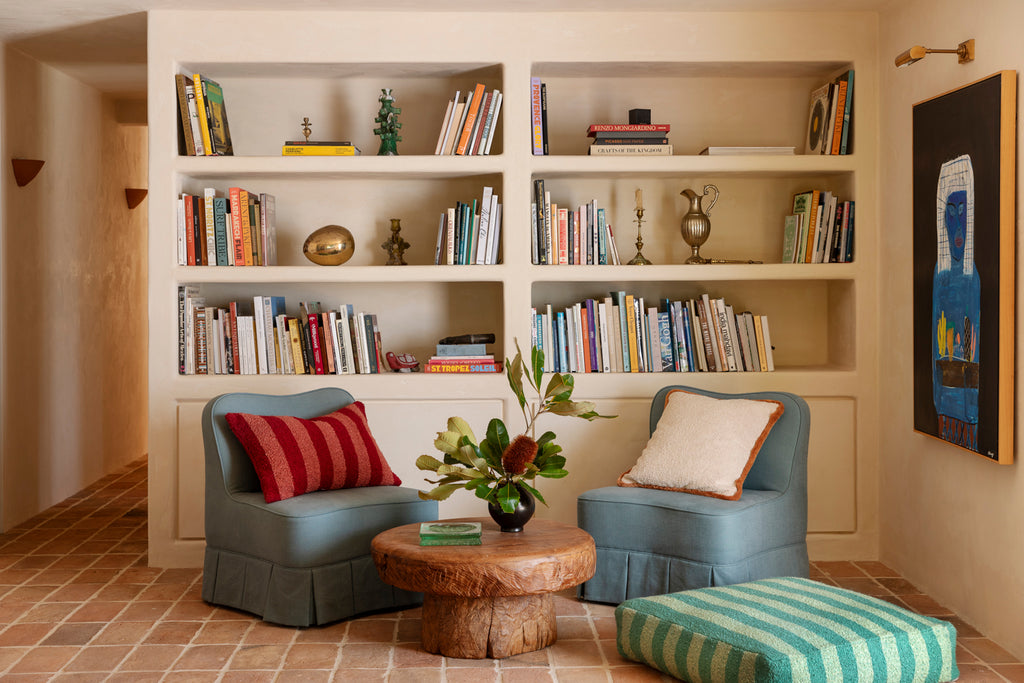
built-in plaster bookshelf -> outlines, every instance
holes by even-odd
[[[439,337],[462,332],[495,331],[494,354],[503,358],[530,341],[530,307],[569,303],[621,289],[650,298],[688,298],[706,292],[771,319],[777,371],[771,373],[593,374],[577,376],[577,395],[620,417],[603,423],[550,422],[569,456],[569,478],[540,483],[551,506],[538,514],[574,522],[576,494],[591,487],[612,484],[645,443],[650,396],[667,383],[689,384],[729,392],[780,389],[804,395],[812,407],[810,510],[811,552],[815,558],[873,556],[876,536],[877,264],[871,245],[878,239],[875,27],[869,14],[496,13],[155,12],[149,16],[150,216],[150,562],[159,566],[199,566],[202,553],[203,458],[199,416],[207,399],[228,391],[292,393],[328,385],[344,387],[366,403],[372,426],[391,464],[407,486],[425,485],[413,463],[449,415],[459,414],[482,427],[488,417],[503,414],[510,427],[519,424],[519,409],[501,375],[458,377],[412,374],[340,376],[182,376],[177,373],[177,286],[196,285],[212,305],[261,294],[285,295],[292,316],[300,299],[347,304],[378,315],[385,348],[427,359]],[[233,186],[276,195],[279,266],[244,268],[175,266],[175,194]],[[595,199],[608,210],[623,263],[635,253],[634,192],[639,187],[645,196],[644,252],[653,266],[535,266],[530,259],[530,200],[534,178],[569,205]],[[858,203],[855,263],[781,265],[782,219],[790,210],[794,191],[825,188]],[[786,145],[802,151],[810,90],[846,68],[856,68],[855,153],[847,156],[697,156],[708,145]],[[479,196],[484,184],[493,187],[503,202],[502,264],[490,266],[433,266],[437,219],[444,208]],[[179,156],[173,75],[198,71],[224,88],[235,157]],[[502,113],[490,156],[437,157],[432,154],[448,98],[478,82],[503,91]],[[651,108],[653,121],[671,123],[672,157],[587,157],[587,125],[624,122],[633,107]],[[686,188],[700,189],[709,182],[721,190],[704,256],[759,260],[762,264],[681,265],[690,252],[678,233]],[[315,267],[301,256],[302,241],[316,228],[331,223],[347,226],[356,238],[356,254],[342,267]],[[347,139],[364,151],[358,158],[282,158],[280,143],[300,137],[303,116],[313,122],[311,139]],[[391,88],[401,112],[399,157],[377,157],[373,121],[383,87]],[[529,77],[541,76],[548,88],[549,157],[530,153]],[[400,218],[410,266],[383,266],[391,218]],[[483,514],[480,502],[468,495],[442,503],[442,516]],[[198,26],[218,26],[216,40]]]

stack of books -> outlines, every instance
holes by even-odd
[[[177,265],[207,266],[277,265],[276,232],[276,201],[273,194],[251,192],[241,188],[229,188],[228,197],[219,196],[216,188],[205,188],[202,195],[182,194],[177,201]]]
[[[648,306],[643,297],[617,291],[602,299],[590,299],[559,310],[548,304],[543,311],[534,308],[531,330],[533,344],[544,351],[545,372],[724,372],[737,371],[762,372],[775,370],[767,317],[746,312],[737,313],[723,298],[714,298],[706,294],[694,299],[674,301],[662,298],[656,306]]]
[[[349,141],[305,141],[286,141],[282,148],[282,156],[355,156],[361,154],[360,150]]]
[[[498,263],[502,220],[502,205],[492,187],[484,186],[480,200],[474,199],[468,203],[459,202],[440,215],[435,250],[434,265],[490,265]]]
[[[464,93],[457,91],[447,106],[435,148],[434,155],[484,155],[489,154],[498,122],[502,101],[502,93],[496,88],[488,92],[485,85],[478,83],[473,90]]]
[[[532,229],[532,260],[533,264],[552,265],[620,265],[611,223],[607,218],[607,211],[594,200],[584,205],[572,208],[553,201],[543,179],[534,179],[534,196],[531,205]]]
[[[192,74],[175,74],[178,105],[179,134],[180,149],[184,154],[192,156],[233,155],[232,145],[222,87],[218,83],[198,73]]]
[[[594,139],[588,150],[589,155],[647,156],[664,155],[669,156],[673,154],[672,146],[668,141],[667,135],[670,130],[670,124],[638,124],[594,124],[589,127],[587,135]]]
[[[822,85],[811,92],[805,150],[805,154],[844,155],[852,152],[852,125],[854,72],[851,68],[832,81]]]
[[[478,522],[450,522],[441,521],[421,523],[420,532],[420,546],[457,545],[481,545],[482,525]]]
[[[785,218],[782,263],[844,263],[853,262],[855,201],[840,201],[833,192],[822,190],[810,190],[794,194],[793,213]]]
[[[486,344],[447,344],[439,343],[436,348],[436,355],[432,356],[424,368],[424,372],[431,373],[490,373],[502,371],[502,361],[495,361],[493,354],[486,352]]]

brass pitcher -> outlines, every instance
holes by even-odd
[[[680,193],[690,201],[689,209],[681,219],[681,233],[684,240],[691,248],[693,254],[684,262],[688,264],[699,264],[708,263],[710,259],[705,259],[699,255],[699,249],[710,236],[711,224],[708,215],[719,197],[719,190],[715,185],[709,184],[704,186],[702,195],[690,189],[685,189]],[[714,190],[714,197],[706,208],[702,210],[702,199],[707,196],[710,190]]]

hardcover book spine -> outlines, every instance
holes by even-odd
[[[252,227],[250,219],[250,201],[249,192],[243,189],[239,189],[239,214],[242,244],[241,255],[241,261],[238,260],[238,255],[236,252],[236,264],[249,266],[253,266],[253,242]],[[232,208],[234,212],[234,204]]]
[[[492,119],[489,123],[489,129],[487,132],[487,137],[483,154],[489,155],[495,135],[496,130],[498,125],[500,112],[503,98],[503,93],[496,90],[496,101],[492,109],[492,114],[488,117]]]
[[[219,266],[224,266],[228,265],[228,250],[227,207],[227,199],[222,197],[214,197],[212,202],[213,206],[215,245],[215,263]]]
[[[543,132],[541,110],[541,79],[538,77],[531,77],[531,110],[532,132],[532,151],[533,155],[544,155]]]
[[[192,75],[196,106],[200,131],[203,143],[204,155],[213,155],[213,150],[211,142],[205,93],[201,75],[197,73]]]
[[[292,358],[292,363],[294,370],[294,374],[306,374],[306,370],[302,348],[300,330],[300,321],[296,318],[287,318],[288,333]]]
[[[214,202],[216,191],[212,188],[204,188],[204,207],[206,242],[206,265],[217,265],[217,251],[216,232],[214,208]]]
[[[324,367],[323,358],[320,341],[319,320],[316,313],[309,313],[307,316],[307,327],[308,331],[310,348],[312,353],[313,367],[315,374],[320,375],[324,375]]]
[[[180,121],[183,135],[184,145],[184,150],[187,155],[196,156],[196,150],[192,132],[191,119],[189,108],[189,99],[186,87],[187,83],[186,78],[183,74],[175,74],[175,81],[179,104]]]
[[[242,191],[237,187],[232,187],[229,191],[229,196],[231,213],[232,242],[234,258],[234,265],[239,266],[245,265],[245,248],[242,225],[241,195]]]
[[[456,150],[456,155],[466,155],[471,139],[472,132],[482,103],[485,89],[485,85],[477,83],[472,94],[472,100],[467,106],[466,120],[462,128]]]
[[[196,102],[195,89],[191,82],[191,78],[185,77],[189,79],[186,88],[186,94],[188,102],[189,116],[189,123],[192,133],[195,149],[195,155],[200,156],[205,156],[205,151],[201,134],[197,105]]]

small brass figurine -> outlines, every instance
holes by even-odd
[[[642,193],[641,189],[637,189],[635,194],[636,198],[636,206],[637,238],[636,243],[637,252],[635,256],[629,261],[627,265],[649,265],[653,264],[642,253],[643,242],[641,232],[644,211],[642,199]]]
[[[401,237],[400,232],[401,228],[399,219],[391,219],[391,236],[381,246],[388,254],[388,259],[385,265],[407,265],[403,256],[406,249],[411,245]]]
[[[305,138],[306,143],[310,142],[309,141],[309,137],[311,133],[310,122],[308,117],[304,117],[302,124],[302,131]]]

